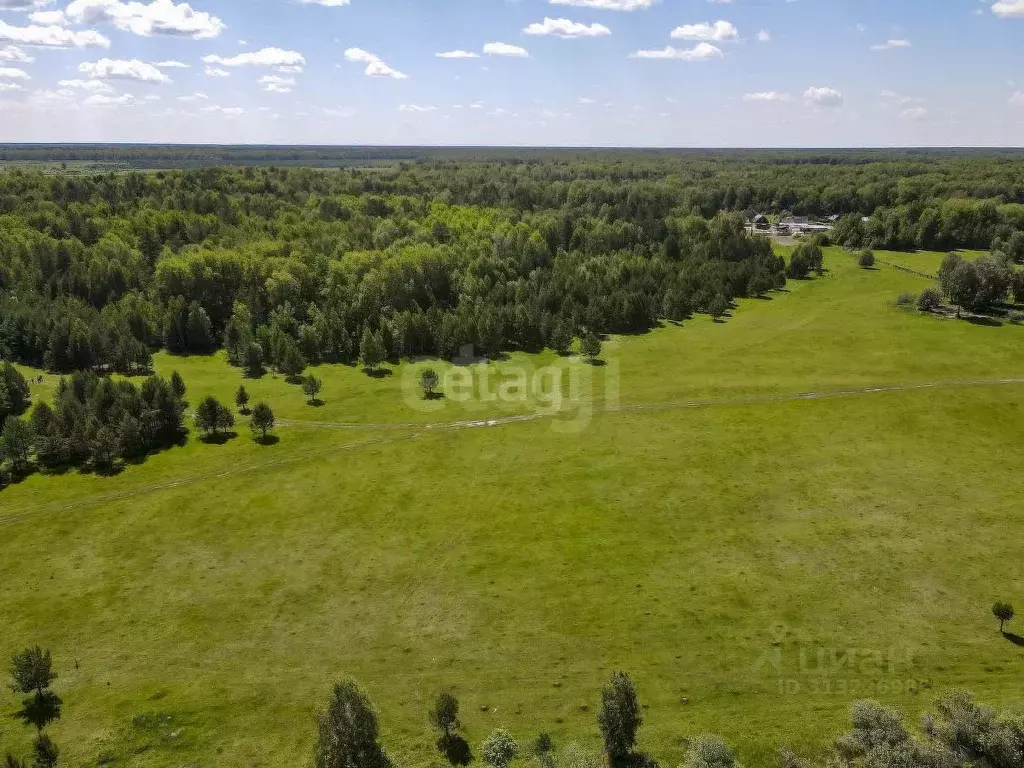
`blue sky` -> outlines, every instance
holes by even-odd
[[[1024,141],[1024,0],[346,0],[13,0],[0,0],[0,141],[145,141],[152,142],[636,146],[1018,146]]]

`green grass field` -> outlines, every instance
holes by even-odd
[[[640,745],[668,766],[680,763],[684,739],[711,730],[728,738],[748,765],[770,765],[782,743],[813,755],[844,726],[852,699],[870,697],[897,705],[915,718],[942,690],[961,685],[996,705],[1019,697],[1024,651],[999,635],[989,609],[996,598],[1024,603],[1024,532],[1018,479],[1024,456],[1024,383],[993,381],[1024,378],[1024,328],[939,319],[893,308],[898,293],[921,290],[929,281],[888,267],[861,271],[853,255],[830,249],[826,276],[798,283],[766,300],[745,300],[724,324],[703,318],[606,343],[602,368],[542,355],[515,355],[496,365],[488,392],[518,369],[562,369],[560,411],[532,420],[501,419],[557,407],[550,391],[484,402],[479,370],[470,402],[439,401],[429,412],[415,394],[416,362],[378,380],[350,367],[321,367],[323,407],[309,407],[299,388],[271,375],[245,385],[286,420],[273,447],[255,445],[241,419],[237,438],[219,446],[191,440],[111,479],[73,472],[59,478],[36,475],[0,493],[0,657],[33,642],[53,649],[66,713],[51,731],[70,765],[92,766],[106,752],[120,765],[237,767],[303,765],[312,751],[314,716],[336,678],[354,676],[380,709],[385,744],[399,765],[424,766],[436,761],[426,713],[434,693],[451,686],[463,701],[463,720],[474,747],[499,724],[525,742],[544,729],[559,742],[597,747],[599,690],[614,668],[632,673],[646,709]],[[221,359],[156,356],[158,372],[181,371],[193,403],[209,392],[230,402],[241,377]],[[6,715],[0,719],[0,745],[26,750],[31,732]],[[1,711],[15,712],[19,701],[3,688]],[[48,375],[35,394],[47,398],[56,380]],[[491,426],[444,426],[493,418]]]

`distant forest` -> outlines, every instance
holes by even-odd
[[[266,364],[288,370],[319,362],[349,362],[366,356],[451,355],[471,343],[486,353],[547,347],[563,351],[584,334],[643,331],[663,320],[685,320],[693,311],[722,316],[734,299],[784,287],[787,266],[763,237],[748,235],[743,224],[754,212],[836,217],[835,241],[856,248],[988,249],[994,245],[1007,269],[1024,260],[1024,154],[1010,151],[733,151],[258,147],[63,146],[0,146],[0,158],[16,164],[0,172],[0,356],[56,371],[146,371],[152,348],[190,354],[225,347],[230,361],[256,375]],[[63,163],[117,163],[163,170],[61,173]],[[821,251],[808,245],[789,279],[820,270]]]

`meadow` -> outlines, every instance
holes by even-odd
[[[316,714],[335,679],[356,677],[379,707],[384,742],[399,766],[437,763],[426,713],[436,692],[452,688],[463,701],[463,722],[475,747],[493,727],[505,726],[524,743],[540,731],[596,749],[598,692],[614,669],[631,672],[645,708],[640,746],[669,766],[680,762],[686,739],[714,731],[736,746],[745,765],[772,765],[780,745],[818,755],[846,723],[851,700],[875,697],[916,717],[942,690],[964,686],[993,705],[1015,701],[1024,667],[1024,650],[999,635],[989,609],[994,599],[1023,600],[1024,527],[1016,478],[1024,456],[1024,327],[978,325],[896,309],[894,298],[930,282],[889,266],[859,270],[855,255],[829,248],[826,274],[738,304],[721,323],[703,315],[644,334],[609,338],[598,368],[558,356],[513,354],[496,363],[486,390],[478,373],[470,402],[437,401],[429,411],[416,399],[415,376],[425,364],[447,373],[441,361],[402,363],[378,379],[353,366],[320,366],[309,371],[324,379],[321,408],[307,405],[299,387],[271,375],[244,384],[282,418],[276,445],[256,445],[240,416],[234,439],[218,446],[191,439],[114,477],[34,475],[0,493],[0,657],[33,642],[53,650],[66,714],[50,729],[69,765],[218,766],[290,766],[309,760]],[[157,373],[181,372],[193,404],[209,393],[229,403],[243,377],[219,355],[181,357],[158,353]],[[537,413],[537,397],[511,403],[484,398],[502,378],[545,366],[563,372],[561,410],[528,420],[501,419]],[[26,749],[32,733],[7,716],[0,719],[0,742]],[[942,254],[902,254],[908,265],[939,263]],[[46,374],[34,396],[48,398],[56,379]],[[0,708],[13,714],[19,701],[4,690]]]

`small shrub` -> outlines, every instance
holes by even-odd
[[[492,768],[507,768],[508,764],[518,755],[518,745],[508,732],[503,729],[495,729],[481,745],[481,754],[484,762]]]
[[[874,267],[875,262],[875,257],[873,253],[870,249],[865,249],[859,254],[858,261],[858,265],[862,268],[866,269]]]
[[[1024,323],[1024,312],[1017,310],[1010,310],[1007,314],[1006,318],[1008,322],[1015,324],[1020,324]]]
[[[907,292],[903,292],[896,298],[896,305],[900,307],[912,307],[915,303],[915,297],[913,293]]]
[[[922,292],[917,301],[917,306],[920,311],[926,312],[930,312],[934,311],[940,307],[942,303],[942,296],[938,289],[932,288],[927,288]]]

